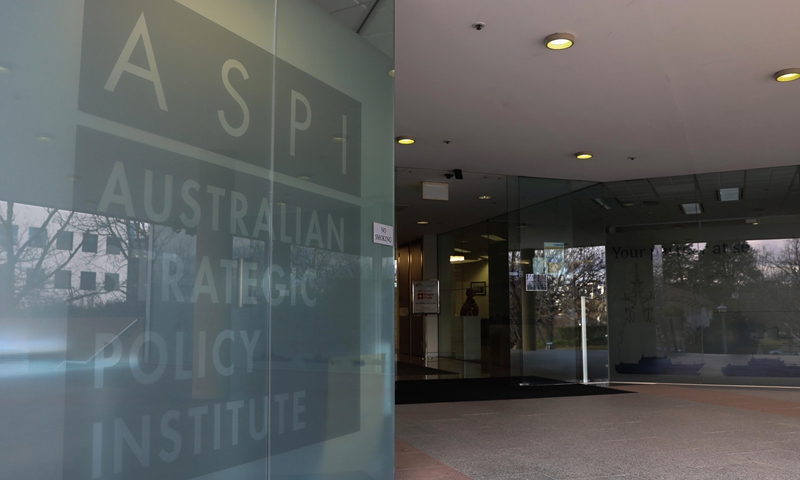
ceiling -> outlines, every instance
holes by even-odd
[[[662,225],[668,229],[683,223],[730,221],[743,223],[748,219],[757,220],[764,217],[793,216],[800,214],[800,169],[796,166],[787,166],[730,172],[664,177],[651,179],[610,182],[603,185],[611,202],[606,202],[607,207],[600,207],[592,198],[582,200],[585,205],[591,205],[594,210],[604,209],[605,224],[613,226],[640,225]],[[740,201],[721,201],[718,193],[721,188],[739,188]],[[688,215],[681,210],[681,204],[699,203],[702,207],[702,213]]]
[[[328,13],[347,28],[357,33],[390,57],[394,57],[394,0],[313,0],[317,5]]]
[[[439,234],[479,222],[489,218],[504,214],[508,211],[508,178],[504,175],[480,174],[465,172],[462,179],[446,179],[445,174],[452,171],[395,167],[395,196],[396,216],[395,220],[397,244],[401,245],[421,237],[426,234]],[[433,182],[449,184],[449,201],[422,200],[422,182]],[[480,200],[478,196],[492,196],[487,200]],[[418,221],[428,221],[426,225],[418,225]]]
[[[607,243],[607,233],[643,232],[660,242],[699,241],[713,237],[758,239],[796,237],[800,229],[800,166],[791,166],[718,173],[661,177],[651,179],[627,180],[581,186],[580,182],[558,182],[544,179],[519,179],[519,191],[521,199],[531,192],[536,198],[517,211],[495,217],[489,221],[470,225],[453,231],[439,243],[439,248],[454,248],[453,254],[464,253],[469,263],[489,254],[493,240],[486,235],[497,235],[509,241],[509,247],[523,249],[541,249],[545,241],[562,241],[569,245],[602,245]],[[739,189],[739,200],[721,201],[719,189],[734,188]],[[681,208],[681,204],[700,203],[703,212],[697,214],[686,214]],[[642,236],[625,237],[630,241],[641,242]],[[555,193],[560,190],[563,194],[552,196],[545,192]]]
[[[396,147],[397,185],[397,237],[399,242],[477,222],[507,209],[498,195],[492,205],[478,203],[475,197],[497,187],[505,175],[613,182],[609,187],[621,200],[641,201],[652,196],[672,202],[691,175],[800,164],[800,145],[796,117],[800,107],[800,82],[781,84],[771,79],[774,71],[800,66],[800,29],[796,28],[800,5],[796,0],[572,0],[565,2],[538,0],[406,0],[391,5],[395,15],[396,134],[416,136],[416,145]],[[451,183],[450,202],[421,201],[419,182],[426,179]],[[576,36],[575,46],[565,51],[549,51],[543,44],[544,36],[563,31]],[[465,171],[465,181],[445,180],[444,173],[457,168]],[[380,1],[340,0],[352,10]],[[574,158],[574,152],[592,150],[594,158],[585,162]],[[733,178],[723,174],[708,182],[729,183]],[[658,177],[673,178],[630,183],[619,181]],[[487,24],[480,32],[471,26],[478,21]],[[415,224],[418,219],[431,221],[424,228]]]

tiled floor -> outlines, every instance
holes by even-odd
[[[395,460],[396,466],[396,480],[471,480],[467,477],[456,470],[438,461],[403,441],[397,440]]]
[[[407,480],[466,479],[481,480],[627,478],[639,480],[658,479],[800,479],[800,390],[638,385],[623,388],[637,393],[622,395],[411,405],[397,406],[397,479]]]

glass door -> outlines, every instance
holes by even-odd
[[[520,209],[519,215],[519,249],[509,254],[511,277],[512,356],[525,383],[536,384],[608,381],[607,318],[605,296],[605,257],[603,216],[604,204],[602,187],[591,187]]]

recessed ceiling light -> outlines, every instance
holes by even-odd
[[[465,249],[457,248],[453,248],[454,252],[465,254],[468,253],[473,253],[470,251]]]
[[[488,195],[483,195],[476,197],[480,200],[489,200],[493,198],[492,196]]]
[[[588,151],[581,151],[583,152],[578,152],[575,154],[576,158],[581,160],[585,160],[593,158],[593,156],[592,152]]]
[[[727,201],[737,201],[741,198],[740,194],[741,190],[737,187],[733,188],[722,188],[717,191],[719,200],[724,202]]]
[[[297,177],[298,179],[303,180],[305,181],[310,180],[310,177],[305,175],[302,175]]]
[[[780,70],[774,74],[775,80],[782,83],[794,81],[800,78],[800,68],[790,68],[788,69]]]
[[[420,225],[426,225],[430,222],[426,221],[417,221],[416,223]]]
[[[344,142],[345,138],[342,136],[333,136],[331,139],[331,141],[336,143],[340,143]]]
[[[505,241],[506,239],[499,236],[492,234],[488,234],[490,235],[480,235],[480,237],[485,238],[492,241]]]
[[[612,204],[608,201],[602,198],[594,198],[593,200],[596,204],[602,208],[607,210],[611,210],[612,208]]]
[[[7,74],[11,72],[10,68],[0,65],[0,74]]]
[[[570,48],[574,44],[575,36],[567,33],[556,33],[548,36],[544,40],[547,48],[554,50],[562,50]]]
[[[681,208],[685,214],[698,214],[703,213],[701,204],[697,203],[688,203],[684,204],[681,204]]]
[[[465,259],[466,258],[462,255],[451,255],[450,258],[450,262],[453,263],[463,262]]]
[[[40,142],[45,142],[45,143],[53,141],[53,137],[49,135],[41,134],[35,136],[35,139]]]
[[[415,137],[411,136],[403,135],[405,136],[400,136],[396,137],[396,141],[398,144],[405,145],[410,145],[415,143],[416,142]]]
[[[636,204],[635,203],[629,202],[624,202],[626,203],[622,203],[622,206],[627,208],[628,207],[632,207]]]
[[[388,76],[389,76],[393,78],[395,77],[395,69],[392,69],[387,72]]]

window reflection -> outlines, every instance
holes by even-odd
[[[132,275],[136,284],[135,268],[129,261],[136,256],[127,251],[118,259],[114,253],[96,255],[98,234],[89,232],[101,232],[120,228],[125,229],[126,221],[11,202],[0,202],[0,228],[8,234],[0,236],[0,261],[2,301],[7,316],[14,310],[18,313],[34,309],[56,308],[65,302],[75,307],[110,305],[127,301]],[[118,253],[123,254],[123,242],[116,243]],[[75,236],[82,238],[81,243],[74,245],[73,240]],[[27,233],[20,238],[16,234],[21,229]],[[76,271],[77,275],[73,283],[73,275]]]

